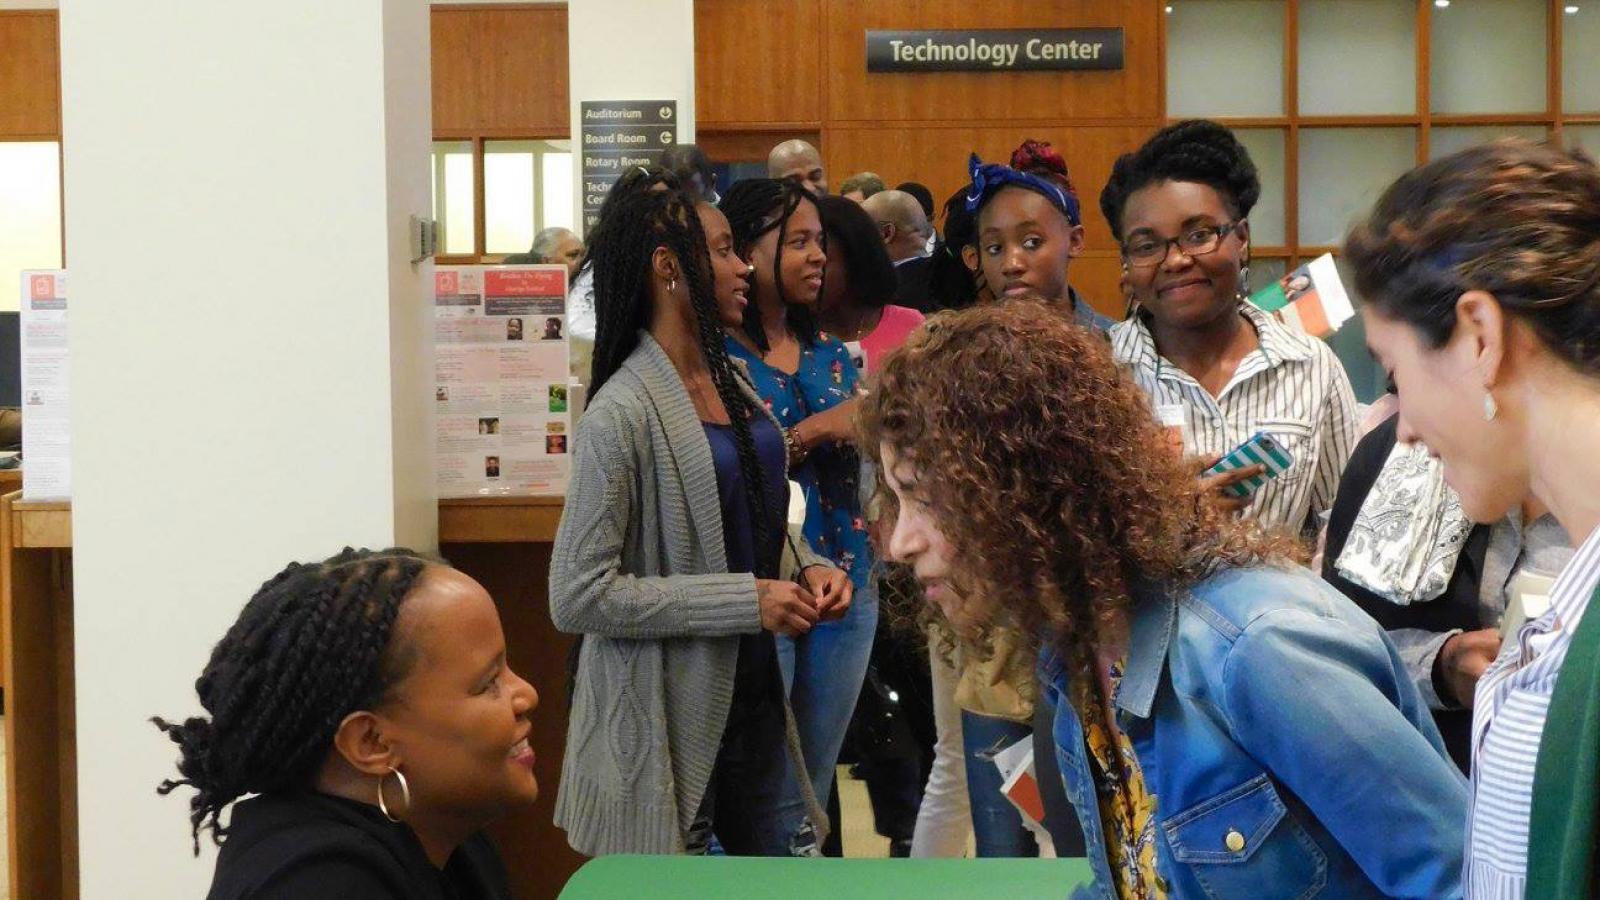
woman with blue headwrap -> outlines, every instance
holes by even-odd
[[[1031,167],[1026,170],[995,164],[983,164],[975,153],[968,162],[972,180],[966,199],[967,209],[976,217],[977,245],[984,280],[999,300],[1029,296],[1070,307],[1081,324],[1103,331],[1112,323],[1094,311],[1068,284],[1068,270],[1072,259],[1082,254],[1084,239],[1079,203],[1063,171]]]

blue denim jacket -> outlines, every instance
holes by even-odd
[[[1468,787],[1448,757],[1424,702],[1384,632],[1349,600],[1304,569],[1225,569],[1186,590],[1136,590],[1127,663],[1113,704],[1118,724],[1131,741],[1148,789],[1155,798],[1157,863],[1175,898],[1447,898],[1460,896]],[[1054,735],[1063,782],[1084,827],[1095,884],[1088,897],[1115,898],[1084,738],[1060,659],[1047,650],[1040,664],[1046,691],[1057,707]]]

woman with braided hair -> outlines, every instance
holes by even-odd
[[[505,641],[494,602],[477,582],[444,564],[402,549],[347,551],[317,564],[291,564],[261,587],[216,647],[195,686],[208,716],[154,721],[180,747],[179,778],[162,783],[161,794],[188,786],[196,854],[202,829],[222,845],[208,900],[346,900],[357,897],[451,900],[510,897],[499,858],[481,831],[491,820],[537,799],[529,716],[539,701],[536,691],[507,667]],[[220,814],[237,799],[226,827]]]
[[[550,565],[551,616],[558,629],[581,635],[566,753],[554,818],[583,854],[707,852],[713,838],[731,855],[787,855],[790,836],[777,828],[777,804],[799,746],[780,687],[772,634],[796,635],[849,611],[851,596],[845,575],[786,534],[787,456],[781,431],[722,347],[723,328],[739,323],[750,269],[736,252],[727,220],[714,208],[678,190],[638,191],[616,200],[589,247],[596,274],[597,327],[590,402],[573,442],[572,478]],[[808,803],[811,825],[827,830],[820,806]]]
[[[1288,450],[1293,466],[1242,500],[1223,491],[1264,471],[1260,466],[1248,466],[1204,480],[1209,498],[1225,509],[1298,532],[1315,533],[1332,506],[1342,472],[1356,441],[1356,404],[1347,374],[1327,344],[1292,329],[1247,302],[1250,231],[1248,217],[1260,193],[1259,177],[1247,151],[1226,127],[1207,120],[1188,120],[1162,129],[1137,150],[1119,157],[1100,198],[1101,209],[1121,245],[1124,279],[1134,313],[1110,330],[1117,361],[1131,372],[1165,423],[1181,422],[1185,452],[1197,458],[1197,473],[1260,431],[1269,434]]]
[[[747,364],[758,394],[785,430],[793,476],[806,497],[805,535],[816,550],[849,573],[857,599],[849,615],[795,639],[779,641],[780,662],[798,723],[813,792],[826,803],[831,791],[835,766],[867,672],[878,615],[872,556],[861,497],[861,460],[853,445],[858,373],[841,339],[820,330],[815,321],[828,260],[825,231],[816,199],[794,180],[750,179],[733,184],[722,202],[737,246],[753,265],[753,282],[742,328],[730,329],[727,351]],[[802,806],[799,796],[791,793],[784,805],[784,826],[799,835]]]

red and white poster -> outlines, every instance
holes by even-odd
[[[571,432],[569,354],[566,318],[567,269],[560,265],[510,266],[439,266],[435,272],[436,345],[437,477],[440,498],[565,494],[569,476]]]
[[[23,422],[23,494],[25,500],[61,500],[70,499],[71,475],[66,272],[58,270],[34,270],[21,273],[21,387]]]

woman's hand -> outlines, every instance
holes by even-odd
[[[1237,515],[1249,505],[1250,497],[1240,498],[1225,492],[1225,489],[1265,473],[1265,466],[1257,463],[1227,472],[1200,477],[1200,486],[1204,500],[1227,514]],[[1204,473],[1223,458],[1220,454],[1197,460],[1196,466],[1199,473]]]
[[[773,633],[793,637],[801,636],[809,632],[819,619],[817,602],[812,592],[791,581],[782,580],[756,579],[762,629]]]
[[[818,565],[808,567],[801,572],[801,579],[816,598],[816,610],[820,621],[835,621],[843,618],[848,612],[853,600],[853,587],[846,572],[840,569]]]
[[[854,443],[856,439],[855,418],[860,398],[854,398],[825,411],[812,415],[796,425],[793,430],[797,440],[804,451],[809,452],[822,445],[830,443]]]

